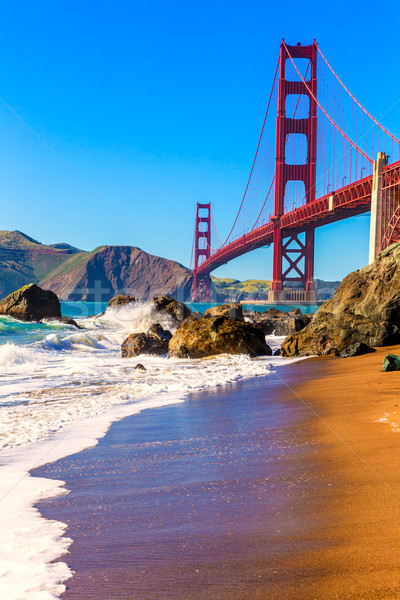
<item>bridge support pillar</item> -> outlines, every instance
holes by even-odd
[[[211,250],[211,203],[197,203],[196,217],[194,239],[194,258],[193,281],[193,301],[198,302],[210,302],[210,285],[211,281],[209,273],[198,272],[199,267],[210,258]]]
[[[282,237],[278,217],[270,217],[274,224],[273,239],[273,278],[271,284],[271,288],[268,295],[268,302],[279,303],[284,301],[284,294],[282,276]]]
[[[373,263],[377,256],[381,250],[382,246],[384,231],[383,213],[382,174],[383,167],[388,164],[388,156],[383,152],[379,152],[373,167],[373,175],[371,201],[370,241],[369,246],[369,264]]]

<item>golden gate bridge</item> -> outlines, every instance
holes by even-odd
[[[371,263],[379,252],[400,239],[400,141],[382,126],[355,98],[334,71],[315,41],[309,46],[289,46],[283,39],[255,155],[240,206],[228,235],[222,241],[215,224],[210,203],[197,203],[192,261],[194,280],[193,301],[210,301],[210,273],[227,262],[263,246],[273,244],[273,274],[268,301],[277,302],[298,300],[308,302],[316,301],[314,282],[314,248],[315,228],[370,211],[371,215],[369,259]],[[211,230],[215,231],[218,244],[212,242]]]

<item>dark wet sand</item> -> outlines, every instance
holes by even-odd
[[[309,360],[279,369],[278,374],[192,395],[185,403],[147,411],[114,424],[98,446],[37,470],[35,474],[65,480],[70,495],[40,503],[42,515],[68,523],[67,535],[75,541],[66,560],[76,574],[69,580],[65,600],[173,600],[292,600],[337,599],[390,600],[400,598],[400,522],[399,517],[400,459],[398,435],[386,424],[375,423],[400,397],[393,387],[400,391],[400,374],[380,373],[381,353],[345,360]]]

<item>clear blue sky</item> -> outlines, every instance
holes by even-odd
[[[0,103],[0,199],[2,207],[0,229],[19,229],[44,243],[67,242],[87,250],[103,244],[130,244],[189,265],[196,201],[211,201],[221,234],[227,233],[239,205],[253,158],[282,37],[290,43],[310,44],[315,36],[325,55],[357,98],[378,118],[400,98],[398,27],[400,12],[398,2],[388,1],[381,8],[374,1],[319,3],[217,0],[132,2],[76,1],[21,1],[17,3],[2,2],[0,26],[0,96],[120,217],[122,222],[99,201],[4,104]],[[367,263],[369,218],[365,216],[317,230],[316,277],[334,280]],[[247,255],[216,271],[216,275],[241,278],[271,278],[271,249]],[[400,138],[400,104],[384,118],[384,125]]]

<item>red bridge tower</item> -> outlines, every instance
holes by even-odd
[[[273,279],[268,301],[279,302],[292,299],[284,289],[284,283],[295,283],[297,288],[302,287],[302,300],[312,302],[317,299],[313,280],[314,262],[314,228],[310,227],[305,230],[305,241],[299,239],[300,232],[291,234],[289,238],[283,239],[279,223],[284,211],[285,191],[287,183],[291,181],[302,181],[305,187],[306,203],[312,202],[315,198],[317,135],[317,107],[314,99],[317,94],[317,46],[315,42],[310,46],[286,46],[282,42],[280,50],[280,69],[276,142],[276,152],[274,216],[270,218],[274,222],[273,245]],[[303,134],[307,140],[306,162],[302,164],[287,164],[286,159],[286,143],[290,134]],[[286,80],[286,61],[290,60],[287,49],[293,58],[305,58],[310,60],[311,69],[310,80],[306,82],[309,90],[301,80],[293,81]],[[286,97],[292,94],[308,96],[309,102],[309,113],[307,118],[290,118],[286,116]]]
[[[197,203],[194,240],[194,284],[193,301],[210,301],[210,274],[198,275],[197,270],[200,264],[209,258],[211,253],[211,203]]]

